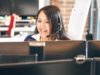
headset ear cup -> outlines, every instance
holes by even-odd
[[[61,28],[61,24],[59,22],[58,24],[58,30],[62,29]]]
[[[56,33],[59,33],[61,30],[61,24],[59,22],[57,28]]]
[[[62,31],[62,24],[63,26],[62,21],[62,17],[59,11],[58,14],[58,21],[56,31],[57,34]]]
[[[57,32],[61,31],[62,27],[61,19],[59,15],[58,20]]]

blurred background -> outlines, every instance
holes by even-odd
[[[66,35],[68,35],[71,40],[100,40],[100,33],[99,16],[100,8],[99,10],[100,4],[100,0],[68,0],[0,0],[0,41],[5,38],[9,37],[7,33],[9,30],[11,18],[11,16],[15,15],[14,18],[13,28],[10,33],[10,38],[15,37],[19,38],[23,37],[23,38],[30,34],[33,34],[36,26],[36,15],[39,9],[45,6],[50,5],[55,5],[59,7],[62,13],[63,20],[65,31],[66,29]]]

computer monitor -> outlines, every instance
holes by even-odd
[[[90,62],[86,62],[82,64],[78,64],[72,60],[60,60],[58,61],[43,61],[37,62],[23,63],[19,63],[5,64],[0,64],[0,74],[3,75],[9,75],[7,74],[12,75],[88,75],[92,74],[90,73],[91,71],[90,66],[91,68]]]
[[[45,57],[44,52],[45,42],[37,41],[31,41],[30,43],[29,41],[30,49],[29,50],[31,51],[29,51],[32,56],[34,54],[37,55],[38,62],[39,61],[46,60],[44,59]]]
[[[5,63],[13,63],[24,62],[37,61],[37,58],[35,54],[32,54],[31,56],[30,52],[29,48],[30,50],[29,46],[29,42],[0,42],[0,64]]]
[[[92,40],[90,41],[88,41],[88,56],[89,58],[96,57],[100,57],[100,41]]]
[[[0,42],[0,54],[3,55],[29,55],[29,43],[27,42]]]
[[[11,1],[9,0],[0,0],[0,16],[10,15],[11,7]]]
[[[23,15],[25,19],[25,16],[33,16],[37,14],[39,7],[39,6],[38,2],[39,4],[38,0],[12,0],[12,13],[14,13],[18,14],[18,15],[23,17]]]
[[[34,55],[0,55],[0,64],[4,64],[13,63],[25,62],[23,63],[28,62],[37,61],[36,56]]]
[[[93,73],[95,75],[100,75],[100,57],[95,57],[94,60],[93,68],[94,66]]]
[[[53,60],[66,59],[71,59],[79,55],[84,55],[85,57],[86,53],[86,49],[85,51],[86,47],[86,42],[85,41],[81,41],[69,40],[64,41],[66,40],[62,41],[50,41],[45,43],[44,52],[45,56],[45,60]]]
[[[42,42],[38,41],[30,42],[30,52],[29,50],[30,54],[37,54],[38,56],[38,60],[54,60],[67,59],[71,59],[79,55],[84,55],[85,57],[86,53],[86,49],[85,51],[86,47],[86,42],[84,41],[70,41],[72,40],[68,41],[67,40],[65,41],[50,41]]]

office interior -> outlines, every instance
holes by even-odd
[[[3,75],[53,75],[100,75],[100,70],[99,72],[100,66],[100,36],[99,13],[100,9],[99,8],[100,0],[0,0],[0,74]],[[59,41],[49,41],[45,42],[37,41],[24,42],[25,37],[28,35],[33,34],[36,26],[36,15],[38,11],[38,10],[47,5],[55,5],[59,7],[62,13],[63,20],[65,31],[66,29],[66,35],[71,39],[69,40],[63,41],[65,40]],[[7,33],[9,29],[10,21],[12,16],[16,18],[14,22],[14,26],[10,34],[10,38]]]

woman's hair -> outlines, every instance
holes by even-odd
[[[51,35],[53,40],[54,39],[62,40],[69,39],[65,36],[65,32],[62,20],[62,16],[59,8],[53,5],[49,5],[51,6],[47,6],[40,9],[37,14],[37,19],[41,11],[43,11],[47,18],[50,22],[51,28],[51,30],[50,37]]]

